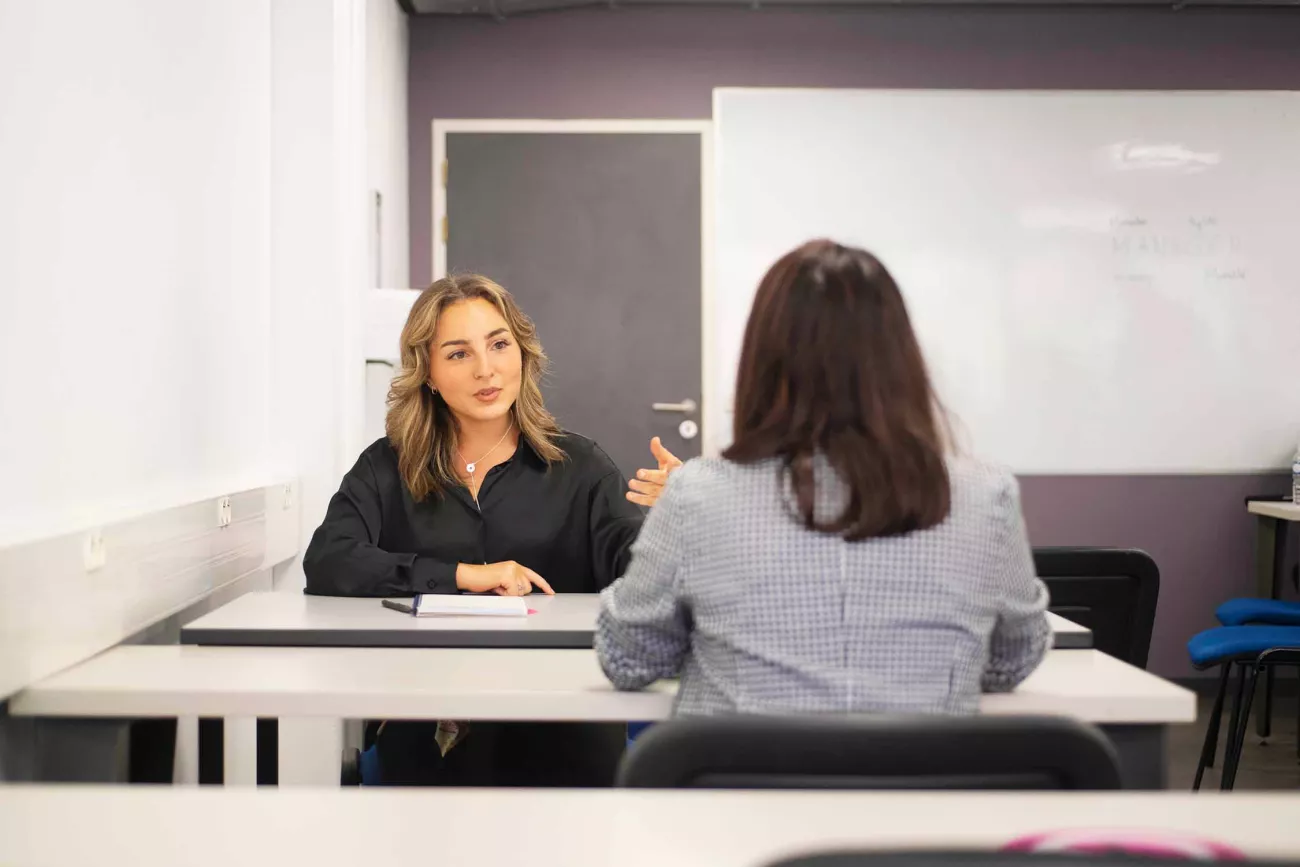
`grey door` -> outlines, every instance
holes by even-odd
[[[565,428],[597,440],[626,474],[651,464],[648,442],[655,434],[682,459],[699,455],[700,437],[682,438],[678,426],[701,419],[701,142],[698,133],[448,133],[447,138],[447,271],[480,272],[507,287],[536,324],[552,368],[543,388],[548,406]],[[678,404],[689,400],[697,404],[694,412],[654,411],[654,403]]]

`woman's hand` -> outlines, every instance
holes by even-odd
[[[653,506],[660,496],[671,472],[682,466],[682,461],[675,456],[664,447],[659,437],[651,439],[650,449],[659,466],[656,470],[642,469],[637,472],[637,477],[629,482],[626,498],[631,502],[648,507]]]
[[[542,577],[532,570],[514,561],[504,561],[498,563],[479,565],[460,563],[456,569],[456,586],[463,591],[479,593],[491,592],[506,596],[523,596],[532,593],[534,585],[547,595],[554,595],[554,591]]]

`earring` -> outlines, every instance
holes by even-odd
[[[436,395],[437,393],[437,388],[433,386],[431,384],[428,386],[431,392]]]

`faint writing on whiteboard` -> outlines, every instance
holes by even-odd
[[[1247,277],[1245,268],[1208,268],[1205,272],[1205,277],[1210,280],[1228,282],[1236,282],[1245,281]]]
[[[1151,170],[1176,171],[1192,173],[1203,172],[1219,164],[1222,158],[1218,153],[1197,151],[1179,143],[1150,143],[1139,141],[1125,141],[1108,145],[1105,150],[1110,167],[1118,171]]]
[[[1229,225],[1225,227],[1219,215],[1207,210],[1189,214],[1151,218],[1141,214],[1117,216],[1111,223],[1110,244],[1115,269],[1114,280],[1120,284],[1154,284],[1175,273],[1168,268],[1186,265],[1199,269],[1205,285],[1247,281],[1247,271],[1243,264],[1244,244],[1242,236]],[[1179,279],[1185,287],[1189,275],[1185,270]]]
[[[1112,252],[1117,255],[1166,257],[1171,258],[1190,258],[1207,257],[1239,253],[1243,246],[1240,238],[1235,235],[1202,233],[1181,235],[1174,233],[1135,233],[1113,236],[1111,240]]]

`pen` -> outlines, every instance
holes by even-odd
[[[413,614],[414,610],[412,606],[399,602],[387,599],[383,599],[381,604],[386,608],[388,608],[406,614]]]

